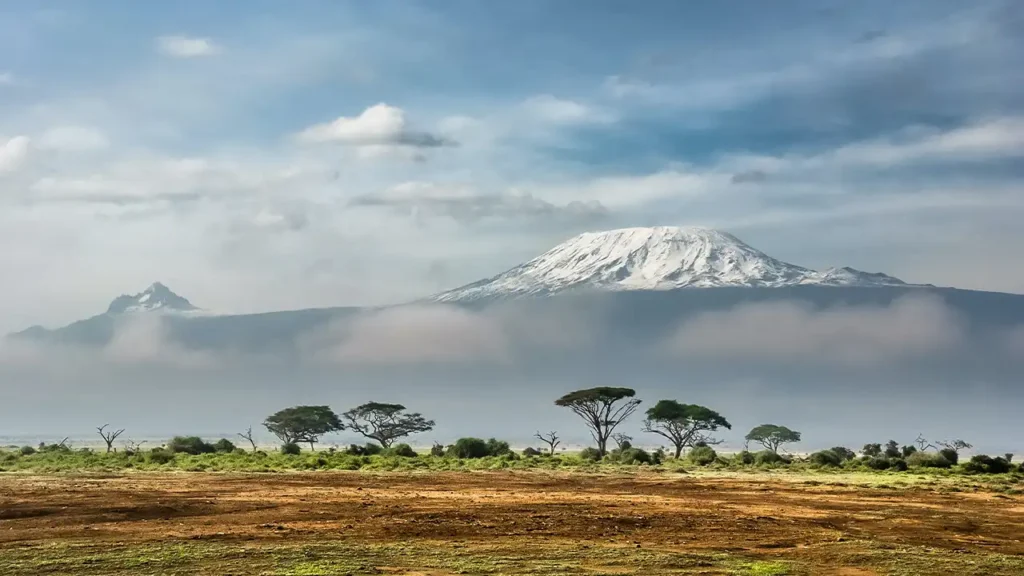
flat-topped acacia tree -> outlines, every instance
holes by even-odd
[[[752,429],[744,438],[748,441],[754,441],[759,443],[767,449],[774,453],[778,453],[779,448],[782,444],[799,442],[801,439],[801,433],[790,429],[784,426],[769,424],[762,424]]]
[[[717,412],[704,406],[689,404],[682,404],[674,400],[661,400],[647,411],[643,431],[660,435],[671,441],[675,449],[675,458],[680,458],[683,448],[692,447],[698,442],[715,443],[709,434],[721,428],[731,429],[731,424]]]
[[[347,423],[347,428],[357,432],[365,437],[378,441],[383,448],[388,448],[398,439],[416,433],[429,431],[433,429],[435,421],[425,419],[420,413],[405,413],[406,408],[400,404],[390,404],[374,402],[369,402],[341,414]]]
[[[555,401],[555,405],[569,408],[583,419],[596,443],[601,458],[607,453],[607,442],[617,426],[635,412],[641,401],[635,398],[635,390],[629,388],[613,387],[599,387],[571,392]]]
[[[314,443],[319,441],[320,437],[328,433],[339,431],[345,429],[337,415],[327,406],[298,406],[284,409],[266,418],[263,425],[285,444],[289,444],[301,442],[309,444],[312,451]]]

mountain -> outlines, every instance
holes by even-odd
[[[155,282],[142,292],[131,295],[122,295],[113,300],[107,309],[107,314],[117,314],[147,312],[191,312],[199,310],[186,299],[176,294],[163,284],[159,282]]]
[[[495,276],[436,295],[432,299],[441,302],[460,302],[495,298],[499,299],[584,291],[670,290],[685,288],[712,288],[729,287],[774,288],[809,285],[858,287],[909,286],[903,281],[885,274],[864,272],[850,268],[833,268],[820,272],[777,260],[746,244],[731,234],[706,228],[651,227],[647,228],[630,228],[581,234],[557,246],[538,257]]]

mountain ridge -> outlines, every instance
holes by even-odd
[[[431,296],[430,300],[441,302],[469,301],[482,298],[511,298],[584,290],[616,291],[635,290],[670,290],[686,288],[747,287],[770,288],[801,285],[841,286],[916,286],[885,274],[865,272],[848,267],[830,268],[821,272],[776,259],[750,246],[731,234],[709,228],[658,226],[645,228],[628,228],[580,234],[556,246],[538,257],[491,277]]]

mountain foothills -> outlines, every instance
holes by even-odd
[[[816,309],[870,305],[883,307],[907,295],[927,295],[939,298],[972,327],[1014,327],[1024,324],[1024,295],[963,290],[907,283],[886,274],[866,272],[846,267],[816,271],[772,258],[728,233],[704,228],[652,227],[584,233],[561,244],[534,259],[492,277],[403,306],[453,306],[472,311],[513,310],[525,317],[540,309],[543,316],[564,308],[608,322],[619,337],[660,337],[686,319],[705,312],[728,310],[747,303],[794,302]],[[139,294],[118,296],[102,314],[53,330],[36,326],[12,336],[17,338],[102,346],[111,340],[120,321],[140,315],[157,315],[166,326],[170,337],[189,348],[228,348],[254,351],[293,343],[308,332],[357,318],[366,310],[348,307],[275,312],[245,315],[220,315],[200,309],[159,282]]]

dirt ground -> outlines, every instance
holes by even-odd
[[[203,473],[141,474],[106,477],[0,475],[0,574],[421,574],[830,574],[856,576],[879,574],[1024,574],[1024,498],[994,493],[953,492],[931,485],[871,488],[834,480],[824,484],[796,478],[678,475],[595,475],[522,472],[387,474],[321,472],[305,474],[227,475]]]

